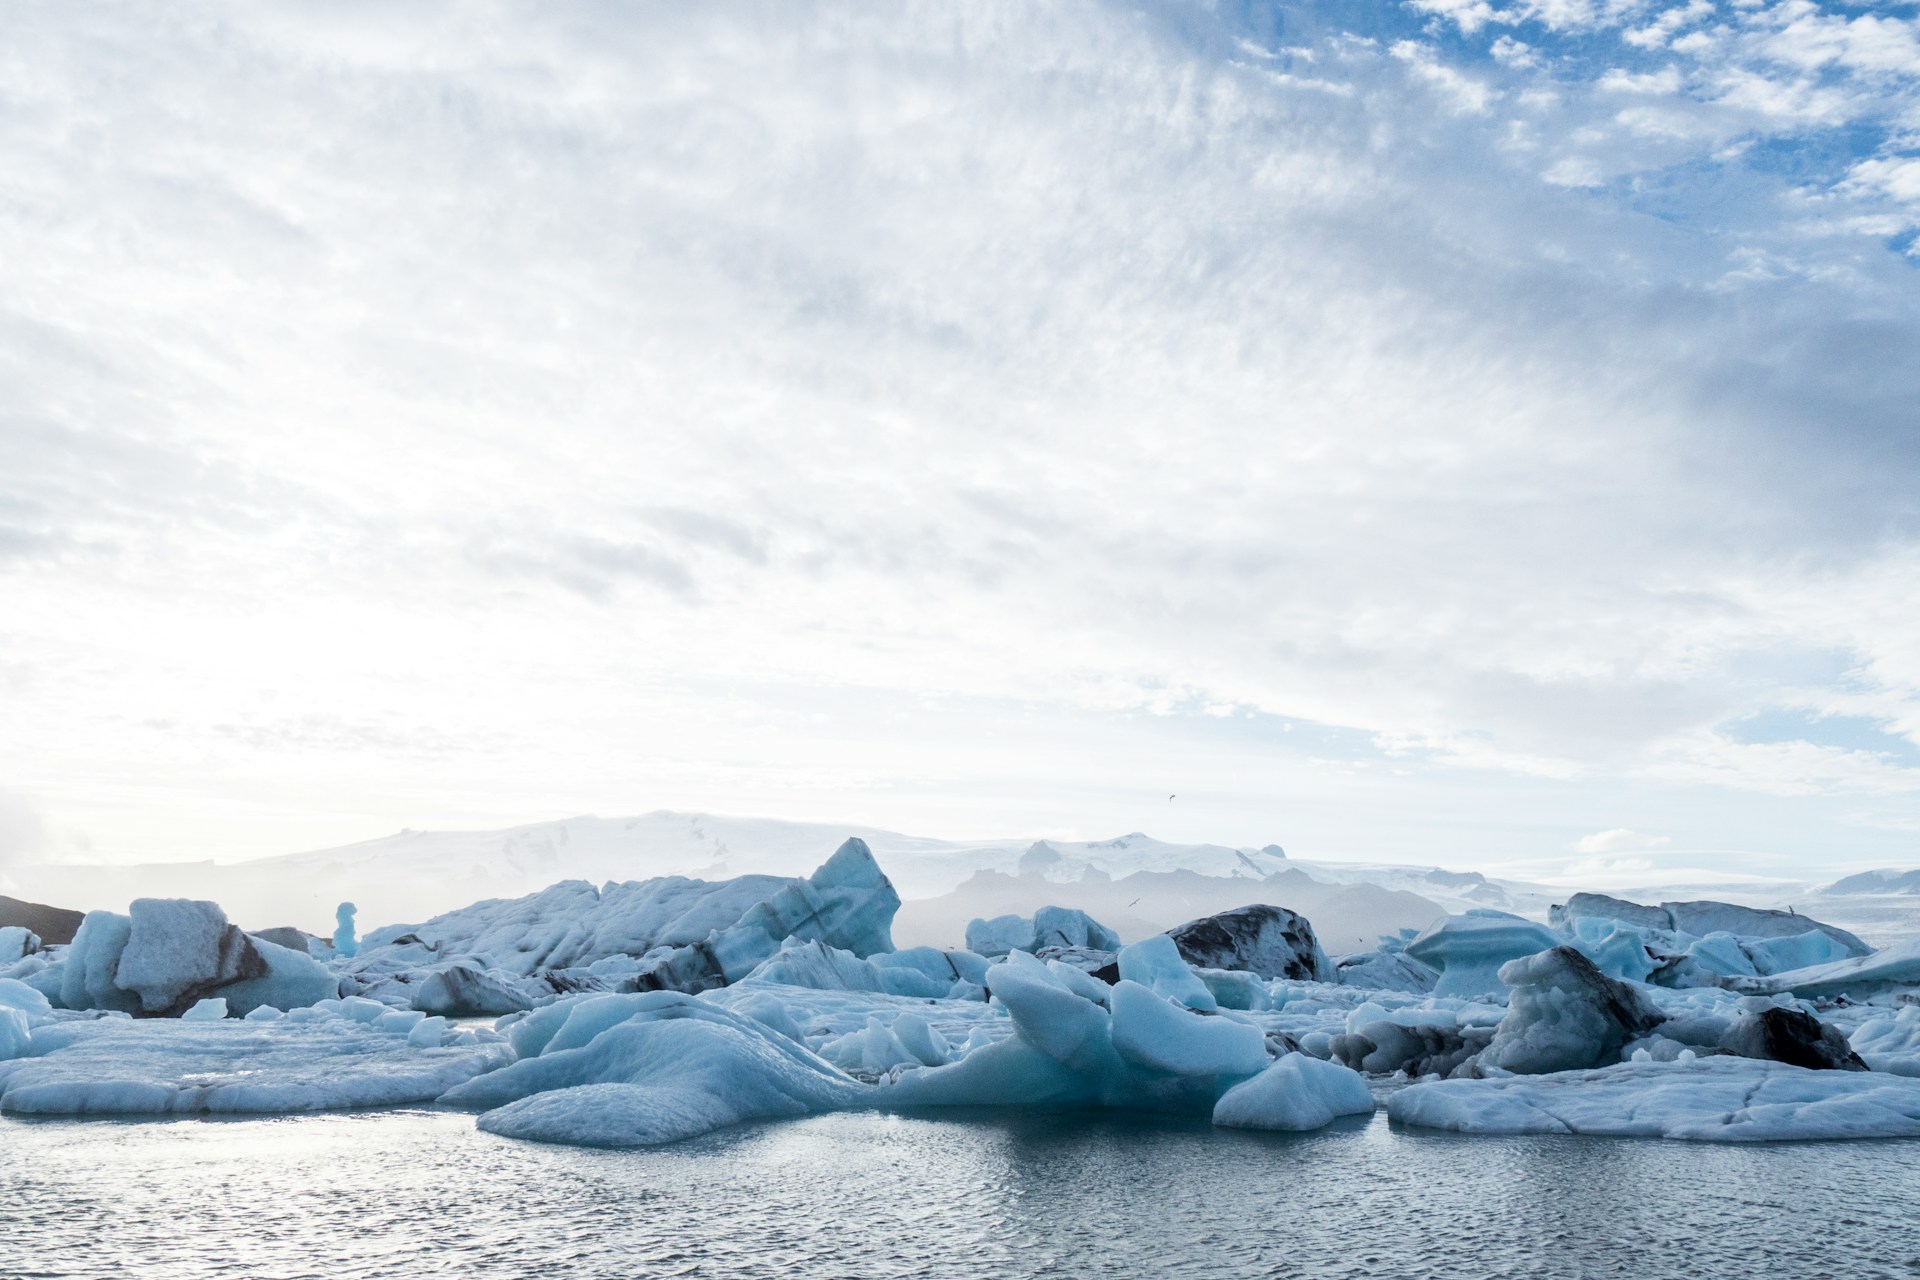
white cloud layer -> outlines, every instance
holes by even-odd
[[[1920,743],[1920,628],[1914,627],[1917,139],[1915,20],[1808,4],[1448,3],[1284,6],[1233,17],[1186,5],[791,7],[231,6],[193,24],[135,5],[24,10],[0,50],[0,330],[0,773],[35,801],[51,847],[112,857],[267,852],[417,826],[674,805],[881,821],[942,834],[1136,826],[1334,853],[1409,856],[1562,849],[1598,826],[1639,822],[1701,847],[1896,856],[1920,773],[1898,750],[1743,740],[1729,726],[1775,706],[1873,720],[1897,743]]]

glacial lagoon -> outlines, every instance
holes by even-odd
[[[173,1280],[394,1280],[399,1277],[955,1277],[1206,1277],[1252,1276],[1781,1277],[1857,1280],[1920,1276],[1920,1143],[1905,1140],[1734,1145],[1563,1136],[1471,1137],[1393,1126],[1382,1112],[1297,1136],[1212,1128],[1205,1119],[1108,1112],[841,1113],[730,1129],[667,1147],[624,1152],[514,1141],[479,1132],[464,1112],[400,1110],[289,1118],[151,1121],[0,1120],[0,1274],[12,1278],[166,1277]]]

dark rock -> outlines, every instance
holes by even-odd
[[[1330,982],[1335,974],[1307,919],[1287,909],[1258,903],[1189,922],[1169,932],[1183,958],[1194,967],[1251,972],[1263,977]]]
[[[22,926],[39,937],[43,945],[70,945],[83,917],[83,913],[0,895],[0,927]]]

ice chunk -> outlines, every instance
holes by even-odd
[[[1040,908],[1033,917],[1031,945],[1024,949],[1035,951],[1050,947],[1090,950],[1117,951],[1121,945],[1119,937],[1114,931],[1099,923],[1082,910],[1049,905]]]
[[[238,980],[263,977],[268,970],[250,938],[230,923],[216,903],[184,899],[140,898],[131,903],[131,929],[114,974],[114,985],[138,997],[142,1012],[176,1016],[207,993]]]
[[[1148,987],[1158,994],[1196,1010],[1213,1011],[1218,1007],[1216,999],[1184,959],[1170,935],[1161,934],[1123,948],[1117,956],[1118,977]]]
[[[1657,965],[1645,946],[1645,935],[1638,929],[1614,927],[1597,940],[1576,939],[1576,945],[1600,973],[1612,979],[1635,983],[1646,983]]]
[[[429,972],[412,992],[412,1008],[430,1014],[456,1016],[495,1016],[532,1008],[536,997],[513,973],[505,970],[484,970],[475,962],[463,960],[448,963]]]
[[[454,1084],[502,1063],[509,1056],[504,1043],[490,1043],[455,1049],[417,1050],[398,1038],[323,1010],[305,1009],[301,1021],[288,1016],[272,1021],[101,1018],[51,1023],[33,1032],[32,1055],[0,1064],[0,1112],[53,1115],[114,1115],[192,1113],[288,1113],[430,1102]]]
[[[1025,917],[1010,914],[988,919],[973,919],[965,929],[966,949],[987,957],[1001,957],[1013,950],[1032,950],[1033,921]]]
[[[350,902],[343,902],[338,905],[336,912],[336,928],[332,936],[332,943],[335,953],[342,957],[351,958],[357,954],[357,943],[355,927],[356,906]]]
[[[1649,1034],[1665,1017],[1634,987],[1603,975],[1584,954],[1570,946],[1562,946],[1507,962],[1497,976],[1511,991],[1508,1013],[1478,1061],[1482,1065],[1516,1073],[1535,1074],[1604,1065],[1617,1061],[1627,1043]]]
[[[1135,982],[1124,979],[1113,988],[1110,1003],[1112,1014],[1112,1044],[1119,1055],[1133,1065],[1174,1075],[1227,1077],[1252,1075],[1265,1069],[1270,1060],[1262,1031],[1256,1026],[1221,1016],[1207,1016]]]
[[[863,958],[892,950],[890,928],[900,900],[864,842],[851,837],[806,881],[791,882],[745,912],[733,926],[711,933],[700,943],[680,949],[638,979],[641,986],[667,990],[700,991],[737,982],[775,953],[786,938],[821,942]]]
[[[114,975],[131,933],[132,923],[129,917],[108,911],[91,911],[85,916],[68,951],[62,968],[59,1002],[62,1007],[75,1010],[97,1009],[131,1012],[142,1007],[138,997],[115,986]]]
[[[967,949],[985,957],[1001,957],[1014,950],[1035,953],[1048,948],[1076,951],[1116,951],[1121,945],[1117,934],[1081,910],[1050,905],[1040,908],[1032,918],[1010,915],[970,921],[966,930]]]
[[[1881,1014],[1862,1022],[1850,1037],[1850,1046],[1871,1070],[1920,1078],[1920,1005],[1907,1005],[1897,1010]]]
[[[1493,1079],[1436,1081],[1407,1087],[1387,1100],[1390,1118],[1401,1123],[1480,1134],[1569,1133],[1732,1142],[1920,1136],[1920,1080],[1858,1072],[1816,1071],[1781,1063],[1726,1056],[1698,1058],[1688,1049],[1672,1062],[1629,1062],[1592,1070]]]
[[[1488,909],[1476,909],[1461,915],[1451,915],[1435,923],[1407,945],[1406,954],[1439,971],[1440,976],[1434,990],[1438,996],[1468,996],[1501,995],[1506,989],[1497,976],[1502,964],[1558,946],[1562,939],[1547,928],[1512,914]]]
[[[0,978],[0,1007],[12,1008],[22,1013],[32,1026],[52,1017],[52,1006],[46,995],[37,989],[19,980],[8,978]]]
[[[1440,974],[1431,967],[1405,954],[1403,944],[1399,948],[1344,955],[1336,959],[1334,981],[1358,988],[1420,994],[1433,992]]]
[[[448,1091],[441,1100],[451,1105],[493,1108],[479,1118],[480,1128],[506,1136],[598,1146],[639,1146],[670,1142],[749,1120],[797,1116],[866,1102],[863,1087],[791,1041],[751,1019],[678,992],[652,992],[636,997],[605,997],[633,1001],[627,1018],[598,1032],[584,1044],[569,1048],[557,1033],[539,1054]]]
[[[217,997],[209,997],[201,999],[179,1016],[185,1021],[219,1021],[228,1017],[228,1005],[225,999]]]
[[[1330,981],[1335,973],[1306,918],[1284,908],[1268,905],[1251,905],[1190,921],[1169,932],[1182,958],[1196,968],[1248,971],[1265,978]]]
[[[413,1048],[438,1048],[446,1043],[450,1028],[450,1024],[446,1018],[438,1016],[425,1016],[407,1031],[407,1043]]]
[[[1226,1091],[1213,1109],[1213,1124],[1227,1127],[1297,1131],[1319,1129],[1340,1116],[1370,1114],[1374,1109],[1374,1101],[1362,1077],[1345,1067],[1297,1053],[1288,1053],[1258,1074]]]
[[[40,950],[40,938],[24,926],[15,926],[0,927],[0,965],[12,964]]]
[[[262,1008],[288,1010],[304,1007],[338,995],[338,979],[324,966],[305,951],[284,947],[256,938],[252,945],[267,971],[261,976],[241,980],[219,988],[219,993],[227,1002],[235,1015],[244,1017]]]
[[[867,960],[817,941],[801,943],[791,940],[742,980],[743,984],[772,983],[823,990],[874,991],[925,998],[944,998],[954,994],[957,985],[969,989],[985,978],[986,959],[963,951],[948,952],[926,946],[905,952],[882,953]]]
[[[1860,999],[1889,990],[1920,986],[1920,941],[1906,941],[1865,956],[1728,983],[1737,990],[1765,995],[1788,993],[1808,999],[1844,995]]]
[[[1758,909],[1709,900],[1664,903],[1654,908],[1599,894],[1581,893],[1573,895],[1565,906],[1554,906],[1549,917],[1553,926],[1571,931],[1582,918],[1611,919],[1646,930],[1669,931],[1699,937],[1722,932],[1744,940],[1796,937],[1810,930],[1820,931],[1848,956],[1863,956],[1873,950],[1851,933],[1787,910]]]

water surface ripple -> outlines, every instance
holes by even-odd
[[[321,1117],[121,1123],[0,1120],[0,1277],[315,1280],[409,1277],[1207,1277],[1249,1276],[1920,1277],[1920,1143],[1784,1144],[1744,1147],[1558,1137],[1470,1138],[1391,1128],[1382,1115],[1299,1137],[1216,1130],[1201,1121],[1106,1114],[892,1116],[854,1113],[738,1130],[651,1152],[611,1152],[522,1143],[481,1134],[465,1114],[404,1111]]]

